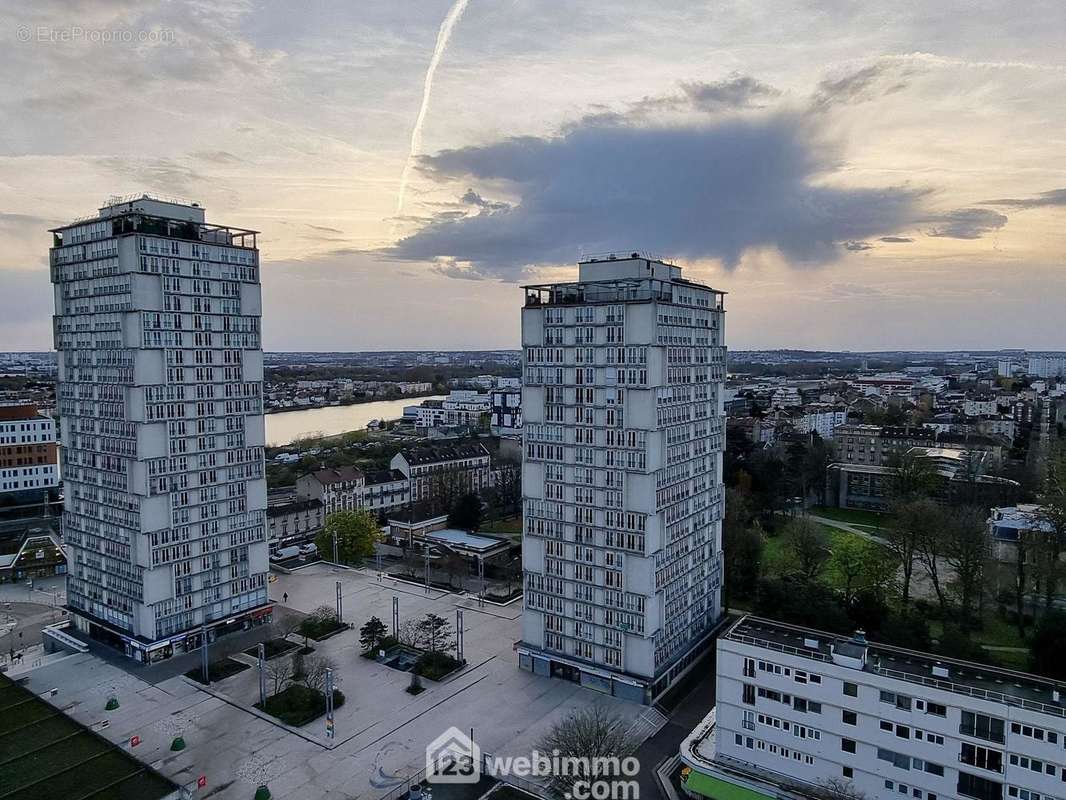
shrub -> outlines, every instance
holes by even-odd
[[[427,652],[422,655],[415,664],[414,671],[430,680],[438,680],[462,666],[461,662],[446,653],[440,652]]]
[[[305,725],[326,713],[326,698],[324,693],[299,684],[292,684],[283,691],[268,698],[264,704],[255,703],[255,707],[275,717],[286,724],[296,727]],[[342,707],[346,699],[341,691],[335,689],[333,693],[333,703],[335,709]]]
[[[299,633],[305,637],[318,640],[323,638],[336,631],[345,627],[343,623],[339,621],[333,608],[329,606],[319,606],[310,615],[302,620],[298,629]]]

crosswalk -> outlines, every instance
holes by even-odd
[[[646,741],[660,731],[668,723],[668,718],[654,706],[649,706],[634,720],[627,731],[627,737],[639,743]]]

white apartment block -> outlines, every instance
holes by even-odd
[[[1066,686],[1031,675],[868,642],[859,634],[850,638],[745,616],[719,638],[717,648],[716,708],[681,746],[682,761],[692,769],[686,788],[694,795],[757,798],[807,797],[832,785],[880,800],[970,798],[977,800],[1052,800],[1066,796]],[[721,795],[722,783],[733,786],[732,794]]]
[[[69,557],[68,604],[80,631],[117,646],[138,660],[156,660],[198,645],[200,626],[207,625],[210,637],[269,619],[262,392],[263,360],[260,338],[261,297],[256,232],[206,223],[202,207],[143,197],[110,202],[95,216],[55,229],[50,261],[55,293],[55,346],[58,353],[58,400],[62,429],[65,498],[64,535]]]
[[[35,405],[27,403],[0,404],[0,496],[9,495],[17,503],[30,502],[43,496],[50,490],[59,486],[56,425],[52,418],[40,413]]]
[[[802,433],[810,433],[815,432],[823,439],[832,439],[836,428],[847,423],[847,410],[842,408],[820,408],[814,407],[805,410],[797,419],[795,425],[795,431]]]
[[[524,365],[522,404],[525,448],[523,462],[525,604],[522,641],[518,647],[520,666],[540,674],[563,677],[627,699],[651,703],[691,666],[720,618],[723,416],[722,396],[725,365],[723,292],[683,279],[679,267],[634,255],[581,262],[578,282],[527,287],[522,322]]]
[[[1029,356],[1026,374],[1033,377],[1046,378],[1066,377],[1066,355],[1053,355]]]

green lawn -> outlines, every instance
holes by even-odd
[[[985,616],[983,628],[973,631],[972,638],[975,643],[992,647],[1027,648],[1029,644],[1019,634],[1016,626],[993,613]],[[939,620],[929,620],[930,632],[934,638],[939,638],[943,630],[943,623]],[[1009,653],[995,652],[997,659],[1001,655],[1010,655]]]
[[[774,537],[766,537],[763,552],[763,574],[785,575],[791,571],[793,557],[787,543],[787,537],[783,532]],[[852,538],[861,538],[850,532],[813,523],[826,535],[828,547],[832,550],[842,541]],[[831,557],[821,575],[820,581],[835,589],[841,589],[840,581],[832,568]],[[861,540],[873,547],[878,547],[877,543]]]
[[[488,533],[511,534],[521,534],[523,529],[523,521],[521,515],[518,516],[485,522],[482,528],[483,532]]]
[[[870,511],[819,506],[810,508],[810,514],[864,527],[877,528],[885,527],[889,520],[888,515]]]

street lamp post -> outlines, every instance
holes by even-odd
[[[205,621],[201,628],[201,649],[202,671],[203,681],[204,685],[209,685],[209,664],[208,641],[208,629]]]

